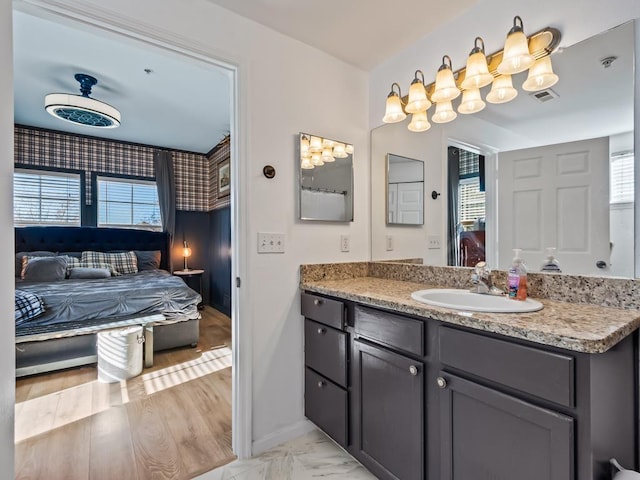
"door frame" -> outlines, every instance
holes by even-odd
[[[244,310],[240,306],[248,305],[246,291],[235,284],[236,278],[247,279],[246,255],[247,249],[246,233],[248,229],[246,221],[248,217],[247,203],[241,194],[247,184],[246,153],[246,113],[247,81],[245,75],[248,63],[242,58],[235,58],[222,48],[196,42],[150,24],[134,21],[122,15],[91,5],[84,5],[76,0],[14,0],[13,9],[64,23],[80,23],[86,27],[137,40],[167,51],[229,71],[231,79],[231,119],[230,123],[231,145],[231,229],[232,263],[232,341],[232,449],[239,459],[251,457],[252,451],[251,321],[241,321]]]

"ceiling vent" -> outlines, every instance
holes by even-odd
[[[552,100],[559,97],[559,96],[556,92],[549,88],[539,91],[530,93],[530,96],[542,103]]]

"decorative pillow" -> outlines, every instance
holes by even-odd
[[[128,274],[137,273],[138,271],[136,254],[133,251],[114,253],[87,251],[83,251],[81,261],[89,263],[107,263],[112,265],[119,274]]]
[[[70,269],[69,279],[95,279],[106,278],[111,277],[111,272],[109,268],[80,267],[74,267]]]
[[[44,303],[38,295],[23,290],[15,289],[15,323],[18,325],[45,312]]]
[[[158,249],[154,251],[134,251],[137,258],[137,263],[138,271],[151,270],[156,270],[160,268],[161,257],[161,253]]]
[[[15,277],[21,277],[22,267],[22,260],[24,256],[39,257],[51,257],[56,256],[56,252],[46,251],[34,251],[30,252],[22,252],[16,253],[15,258]]]
[[[111,276],[120,276],[120,273],[116,271],[115,267],[111,263],[95,262],[84,262],[77,258],[73,257],[65,257],[67,261],[67,269],[66,276],[70,278],[71,272],[72,269],[83,268],[88,268],[105,269],[109,271]]]
[[[66,276],[67,262],[65,257],[39,257],[23,256],[23,266],[21,274],[22,279],[29,282],[50,282],[63,280]]]

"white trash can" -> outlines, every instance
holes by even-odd
[[[143,364],[143,346],[144,338],[142,326],[132,326],[127,328],[97,332],[98,382],[113,383],[129,379],[138,375],[142,372]]]

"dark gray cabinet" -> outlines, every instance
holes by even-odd
[[[549,409],[542,408],[514,397],[447,373],[441,372],[436,382],[440,388],[441,480],[517,479],[522,480],[574,480],[574,419]]]
[[[359,452],[361,461],[380,477],[404,480],[421,480],[424,474],[424,367],[422,363],[372,343],[359,339],[354,341],[354,397],[357,403],[354,409],[357,430],[355,447]]]

